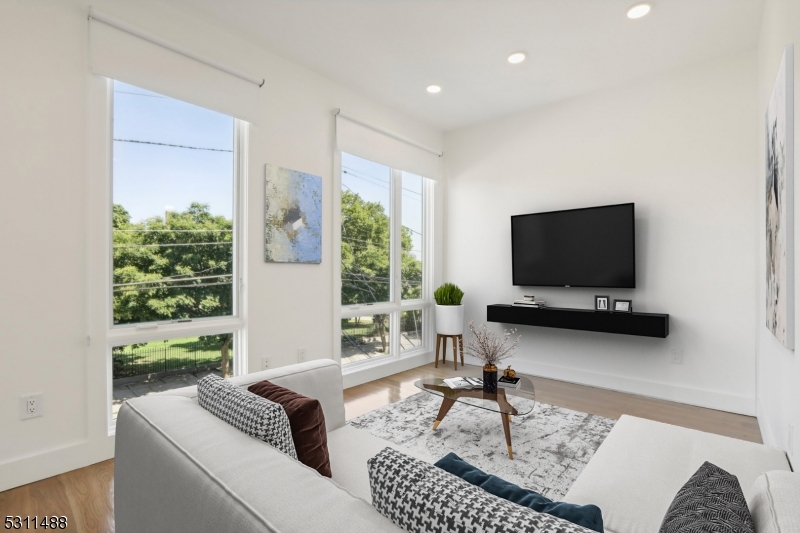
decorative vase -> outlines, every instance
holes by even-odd
[[[483,391],[486,393],[497,394],[497,379],[498,371],[496,365],[483,365]]]
[[[440,305],[436,304],[435,311],[436,333],[440,335],[462,335],[464,330],[464,305]]]

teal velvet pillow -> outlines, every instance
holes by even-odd
[[[463,460],[454,453],[450,453],[435,463],[436,466],[496,496],[538,512],[557,517],[600,533],[604,533],[601,509],[594,505],[581,506],[562,502],[554,502],[538,493],[518,486],[493,475],[487,474]]]

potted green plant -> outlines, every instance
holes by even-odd
[[[510,338],[517,330],[504,330],[502,335],[490,330],[485,324],[481,324],[477,329],[471,320],[468,326],[473,335],[465,347],[465,353],[478,359],[483,363],[483,389],[485,393],[495,394],[497,390],[497,366],[500,361],[512,357],[521,337],[517,337],[513,343],[509,344]]]
[[[434,294],[434,298],[436,302],[435,311],[436,333],[442,335],[462,335],[464,330],[464,307],[462,303],[462,299],[464,295],[463,291],[453,283],[445,283],[435,290]]]

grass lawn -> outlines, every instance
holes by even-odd
[[[115,378],[160,372],[217,363],[221,360],[220,344],[214,344],[207,342],[203,342],[197,337],[158,341],[126,346],[119,350],[113,352]],[[234,353],[231,348],[228,354],[232,362]]]

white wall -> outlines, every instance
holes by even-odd
[[[487,304],[508,303],[524,294],[534,294],[556,307],[592,308],[595,293],[633,300],[634,311],[671,314],[669,338],[659,339],[520,326],[523,340],[513,363],[516,368],[543,376],[747,414],[755,411],[754,344],[754,230],[757,208],[752,185],[756,169],[757,140],[752,125],[756,110],[755,53],[750,51],[692,67],[445,134],[447,176],[444,278],[464,288],[467,319],[485,321]],[[618,203],[636,203],[637,289],[628,290],[513,287],[511,278],[510,215]],[[683,349],[683,365],[670,364],[669,355],[672,348]]]
[[[785,349],[765,326],[766,278],[766,259],[764,190],[765,186],[764,118],[785,46],[791,43],[795,45],[795,118],[800,109],[800,69],[797,58],[800,53],[800,3],[790,0],[766,0],[758,51],[758,111],[755,129],[757,136],[756,142],[759,152],[757,179],[752,194],[757,198],[758,214],[755,223],[758,238],[756,252],[756,284],[757,288],[755,332],[757,339],[757,381],[758,417],[765,442],[786,450],[796,466],[799,447],[798,443],[800,426],[800,361],[795,351]],[[795,183],[798,179],[798,156],[800,152],[800,137],[795,119]],[[795,216],[795,250],[800,242],[799,217]],[[794,446],[789,448],[789,424],[794,426]],[[795,328],[800,328],[800,315],[795,310]],[[796,266],[794,274],[797,280],[798,271]]]
[[[0,416],[0,491],[104,459],[113,455],[113,442],[105,429],[106,377],[102,371],[105,349],[85,346],[92,311],[87,304],[90,289],[98,289],[88,277],[90,169],[90,110],[93,104],[87,57],[87,26],[88,0],[8,0],[0,8],[0,221],[4,230],[0,252]],[[331,357],[333,344],[332,183],[334,127],[333,110],[338,108],[434,147],[442,144],[441,133],[372,102],[353,91],[246,42],[192,13],[159,3],[142,1],[92,0],[92,6],[211,57],[266,78],[262,93],[259,125],[251,127],[249,171],[248,261],[249,341],[250,368],[256,369],[262,356],[269,355],[273,367],[295,362],[297,347],[306,347],[309,359]],[[263,260],[264,166],[267,162],[319,175],[323,177],[323,257],[321,265],[266,264]],[[22,422],[18,415],[19,395],[42,392],[46,416]]]

